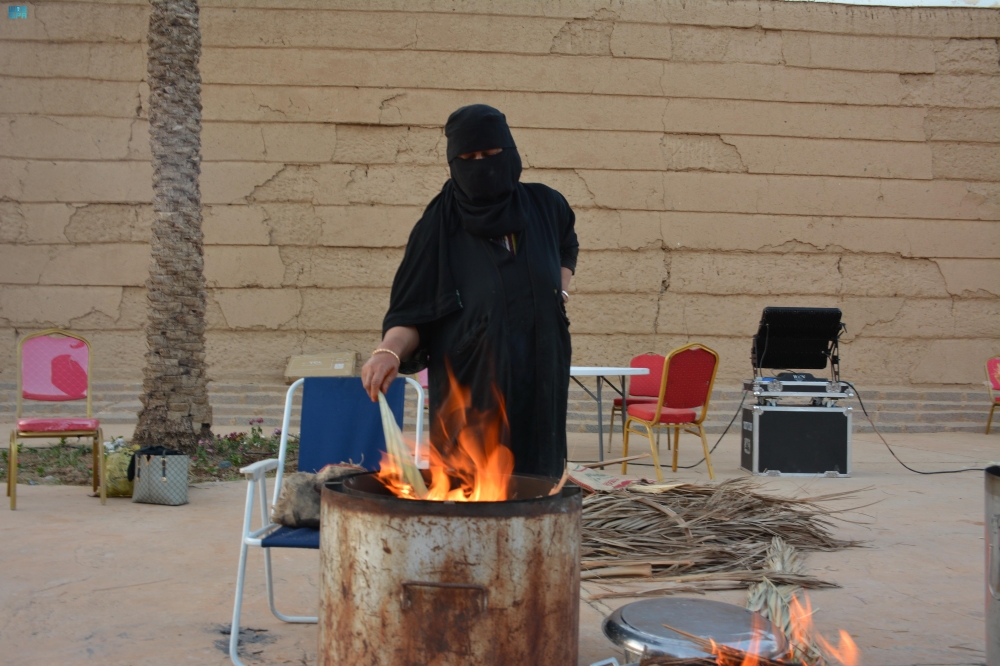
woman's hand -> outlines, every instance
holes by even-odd
[[[379,352],[372,355],[362,368],[361,372],[362,384],[373,402],[377,400],[379,391],[385,393],[389,388],[393,380],[398,376],[399,362],[395,356],[387,352]]]
[[[420,340],[418,331],[415,327],[405,326],[396,326],[388,330],[379,346],[362,368],[361,377],[363,386],[373,402],[377,401],[378,392],[387,392],[392,382],[397,377],[401,360],[414,352],[419,345]]]

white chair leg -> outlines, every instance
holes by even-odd
[[[264,549],[266,585],[269,605],[273,615],[280,620],[289,623],[302,623],[311,624],[318,623],[318,616],[292,616],[286,615],[277,610],[274,600],[270,552],[269,547]]]
[[[229,656],[234,666],[245,666],[238,656],[239,626],[244,585],[248,546],[245,539],[249,533],[253,507],[254,483],[248,483],[247,497],[246,501],[244,521],[241,538],[241,546],[236,587],[233,615],[230,631]]]

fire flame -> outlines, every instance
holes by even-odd
[[[515,465],[511,450],[502,444],[501,433],[508,427],[502,394],[494,388],[498,408],[485,413],[472,408],[471,390],[459,384],[449,368],[449,392],[437,415],[447,451],[442,451],[433,441],[430,446],[430,482],[425,500],[470,502],[483,501],[502,501],[508,499],[508,484]],[[403,462],[383,452],[378,479],[399,498],[417,499],[412,487],[404,481]],[[412,452],[415,444],[407,442]]]
[[[833,644],[817,632],[812,621],[813,612],[809,598],[803,594],[803,602],[792,596],[788,607],[790,624],[785,628],[792,649],[785,659],[773,660],[759,657],[760,640],[763,630],[755,619],[753,636],[745,652],[716,643],[710,639],[703,641],[702,649],[715,657],[715,663],[719,666],[758,666],[776,664],[801,664],[805,666],[830,666],[837,664],[844,666],[859,666],[861,653],[855,642],[846,631],[840,630],[837,645]]]
[[[846,631],[839,630],[839,643],[835,646],[816,631],[812,621],[813,611],[808,596],[802,594],[804,601],[800,602],[797,597],[792,597],[789,606],[790,622],[792,629],[790,638],[793,645],[815,645],[821,654],[821,660],[828,664],[841,664],[845,666],[857,666],[860,662],[860,651],[854,641]]]

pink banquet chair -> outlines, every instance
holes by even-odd
[[[987,380],[991,402],[991,407],[985,433],[986,434],[990,433],[991,424],[995,409],[1000,403],[1000,357],[994,357],[987,360],[986,365]]]
[[[8,462],[7,493],[10,498],[10,510],[16,509],[18,438],[90,437],[93,441],[93,490],[100,488],[101,504],[106,502],[102,447],[103,436],[99,420],[92,417],[90,379],[90,344],[82,337],[59,329],[51,329],[25,336],[18,344],[18,376],[16,414],[16,427],[11,433]],[[39,402],[51,402],[86,401],[86,417],[21,418],[24,400]]]
[[[611,412],[608,442],[608,453],[612,450],[612,439],[614,431],[614,422],[616,413],[622,412],[623,403],[627,405],[638,404],[656,403],[658,398],[663,365],[664,361],[664,356],[651,353],[647,353],[634,357],[630,362],[630,368],[649,368],[649,374],[644,376],[640,375],[629,378],[627,400],[620,396],[614,398]]]

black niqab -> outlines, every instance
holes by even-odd
[[[495,108],[484,105],[471,105],[459,109],[450,116],[445,127],[445,134],[448,140],[447,153],[452,181],[455,186],[454,194],[462,226],[467,232],[475,236],[493,238],[522,231],[525,225],[526,211],[522,210],[522,202],[517,188],[521,173],[522,164],[504,115]],[[460,155],[500,148],[500,153],[480,159],[461,159]]]

